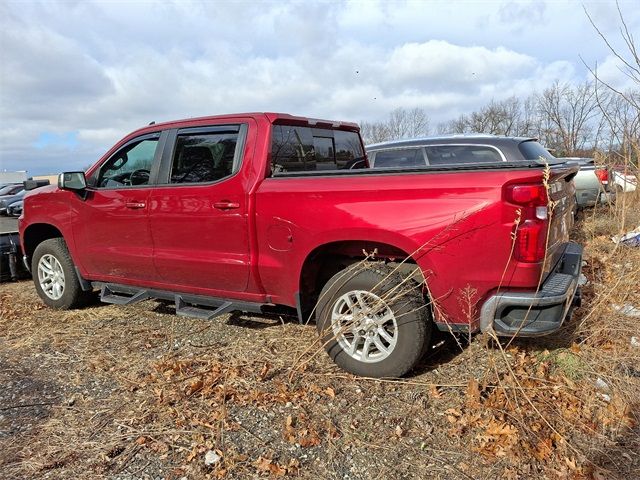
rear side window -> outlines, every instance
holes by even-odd
[[[531,140],[529,141],[525,141],[520,143],[518,147],[525,160],[538,160],[542,157],[543,159],[551,161],[556,159],[555,157],[539,143],[536,141]]]
[[[238,128],[234,127],[229,131],[224,131],[193,133],[178,133],[173,158],[170,179],[170,183],[207,183],[220,180],[235,173],[236,165],[236,150],[238,142]]]
[[[408,167],[425,167],[425,161],[421,149],[413,148],[411,149],[396,149],[385,151],[377,151],[375,154],[374,168]]]
[[[273,174],[335,170],[365,167],[364,154],[359,135],[355,132],[307,127],[280,125],[274,125],[272,132],[271,159],[271,168]]]
[[[425,147],[429,165],[471,164],[478,164],[502,162],[502,157],[496,149],[487,146],[469,145],[443,145],[435,146]]]

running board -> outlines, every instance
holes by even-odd
[[[130,305],[149,299],[150,296],[147,290],[138,290],[137,292],[130,294],[122,292],[116,292],[108,285],[103,285],[101,289],[100,300],[105,303],[124,305]]]
[[[254,313],[263,313],[263,307],[274,307],[271,303],[250,302],[237,300],[179,293],[163,290],[148,289],[126,285],[95,282],[91,286],[101,289],[100,300],[106,303],[125,305],[131,305],[147,299],[157,299],[175,302],[176,314],[185,317],[192,317],[206,320],[210,320],[218,316],[234,311],[238,311]]]
[[[185,317],[192,317],[206,320],[210,320],[220,315],[231,312],[237,308],[234,305],[231,301],[223,301],[219,306],[212,306],[212,308],[205,308],[188,303],[186,303],[181,295],[175,295],[176,314]]]

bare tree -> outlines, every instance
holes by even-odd
[[[544,90],[539,97],[538,106],[541,115],[547,120],[554,131],[553,140],[554,145],[549,145],[558,149],[562,155],[571,155],[585,147],[591,133],[591,120],[598,114],[596,92],[592,82],[588,82],[575,86],[555,82],[552,86]]]
[[[386,120],[375,122],[360,122],[362,136],[366,144],[376,143],[385,141],[425,136],[429,134],[429,120],[425,111],[420,108],[415,108],[408,110],[400,107],[392,111]]]
[[[596,25],[586,8],[584,10],[591,24],[614,56],[620,63],[620,71],[631,81],[632,87],[626,90],[616,88],[611,84],[603,80],[598,74],[597,66],[592,68],[587,65],[595,80],[595,89],[597,104],[609,129],[610,136],[609,147],[610,152],[615,151],[637,167],[640,163],[640,56],[634,39],[625,20],[623,13],[618,2],[616,2],[620,25],[620,35],[624,45],[622,48],[615,48],[609,40]]]
[[[376,143],[387,141],[392,138],[388,130],[387,125],[383,122],[371,122],[361,121],[360,124],[360,129],[363,140],[366,145]]]
[[[501,101],[492,100],[489,104],[467,115],[462,115],[456,119],[439,125],[439,133],[482,133],[500,135],[520,135],[529,134],[533,123],[531,115],[527,110],[531,108],[532,99],[528,98],[523,102],[514,96]]]
[[[386,123],[391,137],[396,139],[409,138],[413,138],[427,135],[429,131],[429,120],[424,110],[419,108],[415,108],[408,110],[400,107],[391,112]]]

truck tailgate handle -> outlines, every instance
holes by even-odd
[[[216,209],[224,210],[237,209],[241,206],[238,202],[224,201],[220,201],[213,204]]]
[[[125,203],[125,205],[126,207],[132,209],[141,209],[146,207],[146,204],[147,203],[138,201],[139,202],[133,201],[129,201]]]

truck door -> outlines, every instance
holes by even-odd
[[[77,210],[78,220],[73,227],[73,234],[79,255],[79,260],[92,278],[128,283],[132,280],[154,280],[157,276],[152,259],[153,244],[149,230],[148,201],[152,180],[157,173],[161,152],[159,146],[161,133],[154,133],[138,137],[128,142],[102,164],[88,181],[90,185],[86,192],[86,198],[75,198],[73,208]]]
[[[226,124],[205,127],[187,128],[172,131],[163,155],[161,177],[164,184],[154,188],[149,201],[150,227],[154,245],[154,263],[162,281],[176,289],[215,295],[224,292],[241,292],[247,289],[250,266],[248,220],[248,195],[246,191],[248,168],[240,169],[247,136],[247,124]]]

